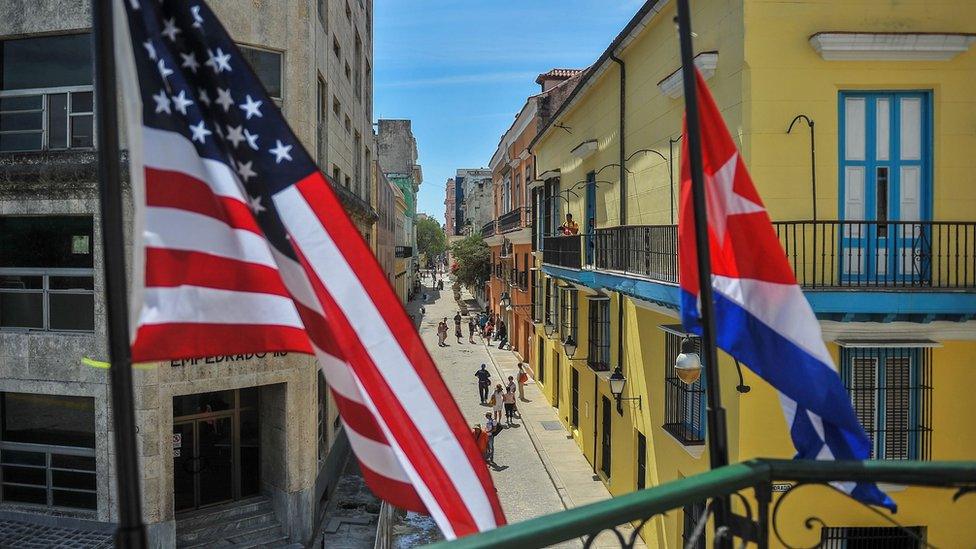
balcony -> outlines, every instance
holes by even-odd
[[[576,269],[580,269],[582,265],[581,258],[581,236],[577,235],[571,236],[561,236],[545,237],[543,244],[543,262],[549,264],[561,267]]]
[[[482,227],[481,232],[482,237],[487,238],[491,237],[497,234],[497,224],[494,220],[488,222]]]
[[[336,193],[347,212],[364,217],[367,221],[374,222],[378,219],[378,214],[371,204],[354,192],[337,182],[333,182],[332,187]]]
[[[731,507],[726,534],[731,546],[753,546],[757,547],[788,546],[795,541],[781,532],[821,529],[821,536],[830,539],[839,528],[832,527],[816,516],[799,515],[789,510],[780,513],[780,504],[787,499],[795,499],[796,506],[804,497],[829,488],[831,483],[868,482],[930,487],[948,505],[970,505],[965,497],[976,489],[976,461],[833,461],[756,459],[722,467],[602,501],[562,511],[432,546],[445,549],[531,548],[544,547],[582,538],[584,546],[590,546],[599,534],[606,533],[625,547],[634,546],[636,532],[617,528],[626,525],[661,532],[661,525],[654,519],[683,509],[685,547],[708,547],[717,537],[712,520],[716,502],[730,499],[740,505]],[[877,523],[891,528],[878,528],[892,535],[896,532],[905,537],[878,538],[873,547],[891,547],[895,542],[912,547],[925,545],[924,540],[908,528],[899,528],[898,516],[884,513]],[[859,504],[852,503],[852,508],[864,513]],[[699,513],[687,514],[696,507]]]
[[[519,207],[503,215],[498,218],[498,228],[499,232],[504,233],[520,229],[524,227],[528,227],[529,223],[522,223],[529,219],[528,210],[527,208]]]
[[[413,250],[412,246],[395,246],[395,258],[409,258],[413,256]]]
[[[953,222],[782,221],[772,223],[800,286],[808,290],[890,290],[894,289],[976,291],[976,222]],[[655,281],[673,284],[678,282],[677,227],[672,225],[647,225],[643,226],[623,226],[599,229],[592,234],[568,237],[548,237],[544,239],[543,262],[555,266],[578,269],[585,265],[601,271],[614,271],[641,276]],[[586,255],[580,253],[581,243],[585,243]]]
[[[81,149],[92,149],[95,143],[94,122],[93,87],[89,85],[38,89],[16,90],[0,92],[0,152],[13,152]]]

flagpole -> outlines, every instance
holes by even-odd
[[[700,298],[702,333],[702,350],[706,372],[707,426],[710,466],[715,469],[729,464],[725,408],[722,408],[716,347],[713,296],[711,277],[710,255],[704,185],[699,117],[696,88],[696,80],[688,0],[677,0],[677,14],[684,92],[688,150],[691,173],[691,191],[694,214],[695,240]],[[716,531],[729,525],[729,497],[725,496],[713,499]],[[731,536],[727,533],[718,543],[718,547],[731,547]]]
[[[142,521],[142,511],[132,381],[132,369],[129,342],[122,195],[121,187],[115,61],[114,57],[112,0],[92,0],[93,35],[94,39],[96,123],[103,260],[109,351],[111,394],[119,520],[115,538],[115,547],[141,549],[147,546],[145,526]]]

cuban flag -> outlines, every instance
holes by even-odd
[[[754,186],[739,153],[700,74],[695,75],[700,116],[703,170],[705,183],[717,345],[777,389],[797,453],[795,459],[838,460],[864,460],[870,457],[870,442],[856,416],[849,397],[823,341],[820,326],[792,272],[761,199]],[[702,334],[688,141],[682,139],[679,233],[681,315],[686,331]],[[893,501],[874,484],[847,482],[834,485],[862,502],[897,509]]]

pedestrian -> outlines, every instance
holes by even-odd
[[[514,376],[508,376],[507,381],[506,387],[506,391],[510,391],[515,392],[517,388]]]
[[[520,400],[526,401],[524,394],[524,389],[530,378],[528,371],[530,370],[529,365],[519,362],[517,368],[518,366],[517,382],[518,380],[518,391]]]
[[[506,421],[508,425],[511,425],[514,418],[516,410],[515,389],[510,387],[503,395],[503,401]]]
[[[490,463],[494,463],[494,436],[497,424],[492,417],[492,412],[486,412],[485,415],[486,421],[484,430],[489,434],[487,445],[487,449],[485,453],[486,460]]]
[[[497,338],[499,341],[498,349],[503,349],[508,343],[508,338],[507,329],[504,321],[500,319],[496,328],[497,332]]]
[[[501,384],[497,384],[490,400],[489,399],[489,404],[493,406],[494,415],[496,422],[501,422],[504,408],[504,404],[505,392]]]
[[[448,331],[447,322],[446,316],[438,325],[437,331],[438,337],[438,344],[442,347],[446,346],[446,340]]]
[[[477,330],[477,324],[474,318],[470,316],[468,324],[469,338],[469,343],[475,343],[474,338],[473,340],[475,334]]]
[[[486,431],[482,429],[480,424],[475,424],[472,430],[472,433],[478,448],[483,458],[488,461],[487,453],[491,438]]]
[[[482,364],[479,370],[476,371],[475,376],[478,380],[479,395],[481,404],[485,404],[488,400],[491,382],[491,375],[487,370],[486,364]]]
[[[494,325],[489,317],[485,325],[484,330],[482,334],[483,337],[486,341],[489,346],[491,345],[491,339],[494,329]]]

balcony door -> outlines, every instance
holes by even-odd
[[[596,212],[597,186],[595,178],[595,172],[590,171],[586,176],[585,199],[585,251],[585,257],[586,265],[592,265],[594,260],[595,243],[594,236],[596,225]]]
[[[846,92],[841,94],[840,117],[841,135],[840,144],[841,218],[844,222],[840,231],[840,275],[845,282],[866,285],[893,283],[922,284],[929,276],[929,230],[916,222],[930,219],[932,186],[930,176],[932,153],[930,131],[931,112],[930,95],[926,92]]]

